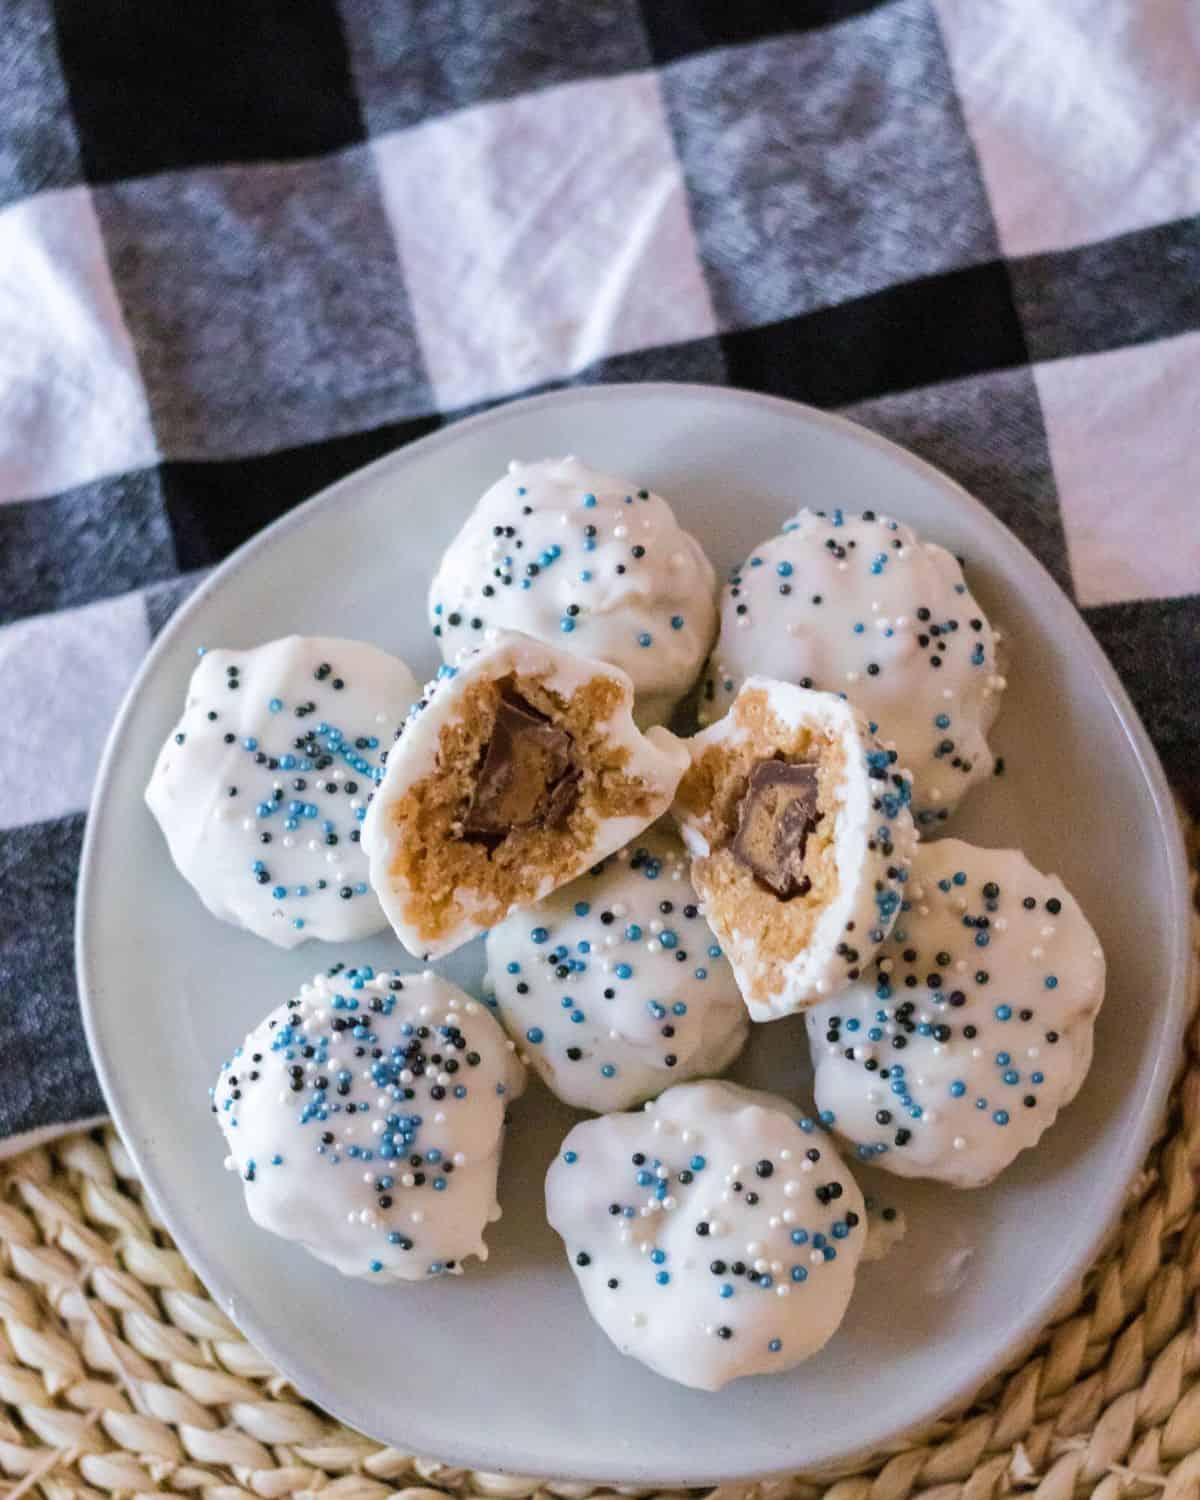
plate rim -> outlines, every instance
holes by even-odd
[[[1186,855],[1173,797],[1158,754],[1124,686],[1075,604],[1034,554],[1004,522],[949,475],[901,445],[844,416],[785,398],[735,387],[686,382],[631,382],[569,387],[505,401],[389,451],[300,502],[243,542],[187,597],[155,639],[126,692],[107,737],[94,783],[81,850],[75,906],[74,953],[78,996],[88,1048],[113,1122],[144,1186],[181,1251],[223,1313],[286,1375],[290,1362],[247,1305],[233,1298],[221,1272],[195,1251],[190,1234],[163,1205],[146,1170],[144,1152],[122,1129],[127,1113],[116,1066],[106,1047],[92,997],[99,992],[99,941],[91,912],[102,880],[98,871],[109,818],[108,788],[129,721],[165,655],[211,595],[229,584],[282,534],[310,524],[317,513],[337,505],[345,493],[423,455],[508,418],[516,407],[527,413],[575,403],[594,404],[635,399],[639,393],[753,406],[836,430],[912,470],[963,504],[1021,554],[1044,588],[1062,629],[1088,653],[1154,804],[1156,830],[1169,876],[1170,929],[1169,980],[1162,1004],[1169,1013],[1148,1083],[1117,1151],[1121,1169],[1110,1178],[1104,1211],[1077,1265],[1068,1267],[1032,1301],[999,1351],[970,1383],[864,1446],[823,1461],[825,1465],[844,1464],[889,1447],[934,1421],[1011,1363],[1048,1320],[1066,1292],[1092,1262],[1124,1204],[1127,1187],[1138,1171],[1164,1115],[1186,1021],[1192,959]],[[660,1487],[775,1478],[795,1472],[795,1463],[758,1468],[732,1463],[704,1481],[653,1467],[653,1457],[616,1460],[605,1478],[547,1472],[534,1456],[509,1449],[490,1435],[461,1442],[452,1433],[435,1443],[446,1464],[475,1470],[602,1483]],[[316,1373],[305,1370],[303,1395],[355,1430],[362,1430]]]

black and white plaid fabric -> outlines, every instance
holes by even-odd
[[[0,0],[0,1058],[0,1145],[103,1110],[79,1027],[71,959],[73,887],[90,784],[108,723],[153,634],[203,571],[288,507],[365,461],[484,404],[565,382],[659,378],[734,383],[839,409],[926,455],[987,501],[1070,589],[1129,686],[1174,779],[1195,778],[1200,694],[1200,10],[1192,0],[677,0],[205,0]]]

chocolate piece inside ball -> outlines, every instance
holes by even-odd
[[[809,763],[791,764],[777,758],[760,761],[751,771],[748,789],[739,806],[737,831],[731,846],[734,857],[784,901],[807,893],[812,886],[803,869],[807,840],[823,816],[818,808],[817,768]]]
[[[578,794],[579,771],[572,764],[573,737],[531,706],[508,682],[503,684],[496,716],[463,828],[469,838],[502,841],[513,828],[534,825],[559,827],[569,815]]]

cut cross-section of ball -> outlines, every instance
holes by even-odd
[[[229,1149],[226,1166],[241,1177],[247,1210],[260,1227],[299,1244],[345,1274],[391,1283],[461,1273],[465,1257],[487,1258],[484,1228],[500,1216],[496,1190],[508,1102],[522,1092],[525,1072],[488,1008],[433,972],[416,975],[339,965],[302,986],[300,993],[265,1017],[221,1069],[211,1102]]]
[[[561,1239],[591,1316],[618,1348],[667,1378],[698,1389],[716,1390],[738,1377],[784,1371],[817,1354],[843,1320],[868,1238],[863,1197],[834,1145],[783,1099],[719,1081],[678,1085],[636,1112],[590,1120],[573,1128],[546,1176],[547,1215]]]
[[[455,667],[445,667],[417,705],[389,756],[386,776],[374,796],[362,835],[373,887],[401,942],[417,956],[438,957],[545,896],[633,838],[667,809],[689,757],[684,745],[663,728],[640,732],[632,719],[633,685],[621,670],[512,633]]]
[[[763,1022],[800,1010],[857,978],[893,926],[916,841],[910,808],[910,778],[871,736],[862,717],[842,698],[752,676],[743,686],[727,715],[688,743],[693,763],[679,786],[674,812],[693,857],[692,878],[709,922],[729,958],[752,1018]]]

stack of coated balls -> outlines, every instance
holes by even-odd
[[[510,464],[449,544],[429,591],[429,621],[444,663],[423,688],[401,660],[364,641],[294,636],[245,649],[201,649],[179,722],[162,749],[145,796],[179,870],[213,914],[277,945],[353,943],[390,926],[417,969],[335,961],[260,1020],[223,1066],[209,1098],[252,1219],[347,1275],[391,1283],[457,1275],[487,1251],[507,1122],[531,1068],[551,1092],[586,1116],[567,1135],[546,1176],[546,1210],[591,1315],[618,1348],[669,1379],[713,1390],[740,1376],[784,1371],[818,1352],[842,1321],[861,1261],[884,1254],[903,1226],[865,1202],[851,1164],[971,1189],[988,1183],[1041,1138],[1087,1075],[1106,972],[1099,940],[1068,889],[1012,849],[980,848],[941,834],[963,798],[995,769],[987,737],[1002,701],[1001,641],[951,554],[882,512],[802,509],[736,567],[719,593],[712,565],[660,495],[570,459]],[[804,1013],[816,1077],[809,1106],[720,1081],[756,1026]],[[486,985],[473,997],[437,973],[435,962],[484,934]]]

